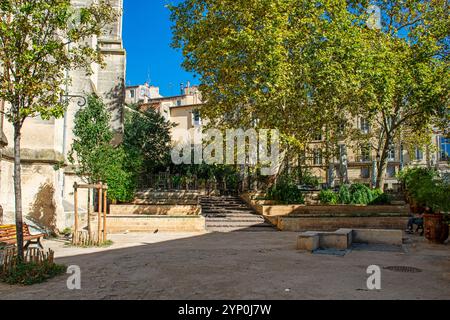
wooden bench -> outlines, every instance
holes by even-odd
[[[16,225],[0,225],[0,245],[17,245],[16,232]],[[41,243],[41,239],[46,235],[43,234],[31,235],[29,228],[27,224],[23,224],[23,236],[25,244],[24,248],[26,249],[32,244],[37,244],[42,250],[43,248]]]

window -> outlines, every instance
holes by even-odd
[[[130,98],[134,98],[135,96],[135,90],[130,90]]]
[[[395,178],[396,176],[396,167],[392,165],[391,165],[387,167],[387,177],[390,178]]]
[[[369,144],[361,146],[361,156],[360,161],[363,162],[367,162],[371,161],[371,146],[372,145]]]
[[[314,152],[314,165],[322,165],[323,162],[322,151],[321,149],[315,149]]]
[[[441,137],[439,139],[440,160],[441,161],[450,161],[450,140],[449,138]]]
[[[424,158],[424,154],[422,150],[418,147],[416,147],[415,150],[415,160],[420,161],[422,161]]]
[[[396,157],[396,154],[395,145],[391,145],[388,151],[388,161],[395,161]]]
[[[368,133],[370,132],[370,125],[368,119],[362,118],[360,120],[360,128],[362,132],[367,134]]]
[[[322,141],[323,137],[322,138],[322,133],[317,133],[314,137],[314,141]]]
[[[365,167],[361,168],[361,178],[365,179],[369,179],[370,177],[370,171],[369,167]]]
[[[182,101],[181,100],[177,100],[176,104],[177,106],[181,106],[182,105]]]
[[[200,112],[198,111],[194,111],[193,114],[193,120],[194,126],[199,126],[201,125],[201,121]]]
[[[337,130],[337,131],[339,135],[343,135],[345,132],[346,127],[346,123],[343,122],[339,124]]]

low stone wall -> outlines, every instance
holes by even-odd
[[[311,230],[324,231],[333,231],[341,228],[356,229],[398,229],[402,230],[406,228],[408,220],[408,217],[402,216],[392,216],[372,215],[374,216],[358,217],[345,216],[337,217],[308,217],[290,216],[278,217],[277,222],[277,228],[282,231],[290,231],[299,232]]]
[[[312,252],[318,249],[328,249],[347,250],[352,247],[353,243],[374,244],[379,244],[399,246],[403,245],[403,232],[400,230],[387,230],[365,229],[339,229],[339,230],[332,232],[309,231],[300,234],[297,242],[297,249]]]
[[[168,216],[194,216],[199,215],[200,209],[198,205],[171,204],[141,204],[143,205],[135,204],[128,204],[124,205],[110,205],[110,215],[145,215]]]
[[[328,216],[341,215],[362,216],[382,214],[392,214],[409,215],[409,209],[407,206],[399,205],[370,205],[366,206],[356,205],[318,205],[314,206],[298,205],[279,205],[273,206],[263,205],[260,209],[262,214],[266,216],[294,216],[315,215]]]
[[[293,231],[297,232],[310,230],[325,231],[334,231],[341,228],[362,229],[366,228],[373,229],[405,229],[409,218],[409,207],[404,205],[373,205],[367,206],[353,205],[275,205],[267,201],[261,201],[254,200],[250,194],[245,194],[240,197],[245,201],[256,211],[277,227],[280,231]]]
[[[201,216],[185,217],[178,217],[174,216],[170,217],[154,216],[107,216],[107,229],[109,233],[138,232],[153,232],[157,231],[164,232],[205,232],[206,226],[205,218]]]

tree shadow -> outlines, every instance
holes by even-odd
[[[56,234],[56,223],[57,217],[55,200],[54,199],[55,189],[52,184],[48,183],[43,183],[40,187],[36,195],[29,214],[28,213],[27,219],[50,234],[52,235]]]
[[[113,143],[115,145],[121,144],[123,140],[124,120],[125,91],[124,79],[121,77],[117,77],[115,82],[118,83],[107,92],[104,95],[106,99],[107,105],[111,115],[111,121],[113,129],[115,135]]]

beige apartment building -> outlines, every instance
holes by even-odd
[[[319,134],[313,142],[309,143],[302,157],[305,157],[304,162],[314,175],[320,177],[322,184],[331,182],[337,185],[346,180],[353,183],[361,183],[369,185],[373,184],[374,167],[377,163],[377,153],[373,148],[353,142],[341,142],[334,146],[329,146],[337,150],[328,162],[325,156],[326,143],[324,135]],[[187,141],[183,130],[189,130],[192,138],[194,131],[200,132],[208,120],[201,118],[200,110],[203,104],[198,87],[189,85],[182,89],[182,95],[152,99],[140,105],[143,110],[150,108],[155,109],[169,121],[176,124],[176,128],[172,132],[173,142]],[[396,178],[402,167],[411,166],[423,166],[434,167],[444,172],[449,172],[450,148],[450,141],[435,131],[432,142],[433,148],[426,150],[417,147],[412,154],[402,147],[402,141],[396,141],[389,153],[388,164],[385,180],[387,189],[396,189],[398,182]],[[352,125],[364,134],[370,134],[372,129],[369,123],[364,118],[355,118]]]
[[[159,92],[159,87],[151,86],[147,83],[143,85],[129,86],[126,87],[125,100],[126,105],[138,104],[147,104],[150,100],[155,99],[162,98]]]
[[[22,184],[24,216],[26,222],[50,229],[57,228],[61,230],[73,225],[73,185],[75,181],[82,182],[79,178],[75,176],[73,168],[68,164],[68,155],[73,139],[74,116],[80,108],[79,103],[84,99],[72,97],[69,101],[69,105],[64,117],[59,119],[43,120],[39,118],[30,118],[25,121],[22,131]],[[68,75],[73,82],[67,89],[67,95],[80,96],[85,97],[93,92],[102,97],[108,106],[112,116],[111,126],[116,134],[115,142],[120,144],[123,134],[123,110],[125,90],[124,85],[126,62],[126,53],[122,44],[122,22],[123,0],[112,0],[115,9],[120,13],[116,21],[106,29],[103,36],[92,40],[92,47],[99,46],[106,65],[103,69],[97,65],[93,66],[94,73],[90,76],[86,76],[84,71],[73,71]],[[0,117],[0,130],[2,134],[0,160],[0,204],[3,209],[3,223],[14,223],[13,152],[13,128],[2,113]],[[80,210],[85,211],[87,192],[80,194]],[[90,3],[90,0],[72,0],[73,6],[82,7]],[[7,109],[9,105],[1,103],[0,107]]]
[[[174,142],[186,141],[185,130],[189,130],[192,137],[196,131],[200,132],[205,123],[200,114],[199,110],[203,104],[201,94],[197,86],[192,86],[188,83],[185,87],[183,86],[180,91],[180,95],[167,97],[163,97],[152,99],[146,103],[141,103],[140,106],[141,110],[152,108],[157,111],[168,121],[173,123],[177,126],[172,129],[172,138]]]
[[[331,183],[337,185],[341,184],[346,181],[353,183],[360,183],[372,186],[376,179],[376,170],[379,160],[379,155],[374,147],[375,143],[370,142],[360,143],[354,141],[348,142],[340,142],[336,145],[329,145],[328,148],[335,148],[334,154],[327,160],[325,155],[327,146],[324,135],[318,135],[316,139],[309,144],[304,155],[306,164],[316,176],[320,177],[323,183]],[[438,132],[434,132],[432,136],[431,147],[416,146],[411,148],[406,148],[400,139],[396,139],[388,153],[388,161],[385,179],[385,188],[395,190],[399,187],[397,177],[402,168],[414,166],[425,167],[432,167],[446,174],[450,173],[450,168],[449,164],[450,156],[450,139],[447,139]],[[370,134],[372,129],[368,122],[362,118],[354,118],[354,127],[360,129],[362,134]]]

